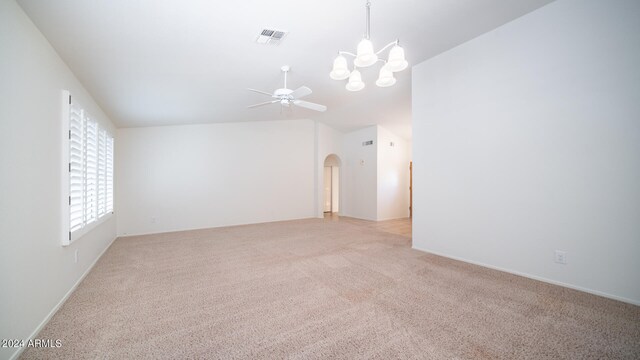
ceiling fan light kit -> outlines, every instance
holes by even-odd
[[[370,38],[370,1],[366,1],[366,28],[365,35],[358,45],[356,54],[344,51],[339,51],[338,56],[334,59],[332,71],[330,73],[330,78],[337,80],[342,80],[349,79],[345,87],[350,91],[359,91],[363,89],[365,85],[357,68],[369,67],[380,61],[384,63],[379,73],[379,77],[375,84],[380,87],[388,87],[397,83],[392,73],[402,71],[408,67],[408,63],[405,58],[404,50],[399,44],[399,40],[396,40],[386,45],[376,53]],[[348,55],[354,57],[354,70],[350,71],[348,67],[347,61],[344,55]],[[381,59],[377,56],[390,47],[392,47],[389,53],[388,60]]]

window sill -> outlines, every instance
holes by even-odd
[[[80,229],[70,234],[70,239],[66,242],[61,245],[63,246],[67,246],[79,239],[103,223],[110,219],[114,216],[114,211],[106,214],[101,217],[96,221],[91,223]]]

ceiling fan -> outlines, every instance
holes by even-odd
[[[295,90],[287,89],[287,74],[290,69],[290,67],[286,65],[281,67],[281,69],[284,73],[284,88],[276,89],[273,94],[266,92],[250,88],[247,90],[266,95],[271,96],[274,100],[248,106],[248,108],[254,108],[280,102],[281,106],[287,107],[293,105],[317,111],[323,112],[327,110],[327,106],[305,101],[299,99],[312,93],[311,89],[305,86],[300,87]]]

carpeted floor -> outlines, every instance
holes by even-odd
[[[47,358],[72,359],[199,358],[393,359],[595,359],[640,359],[640,307],[635,306],[420,252],[410,248],[410,238],[369,226],[367,222],[303,220],[123,238],[117,240],[38,337],[62,340],[63,346],[57,349],[30,348],[22,354],[24,359]]]

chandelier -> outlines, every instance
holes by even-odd
[[[344,51],[339,51],[338,56],[334,59],[333,66],[330,77],[335,80],[340,80],[349,79],[345,87],[350,91],[360,91],[365,87],[365,83],[362,81],[361,74],[358,68],[362,68],[371,66],[378,62],[384,63],[380,70],[376,85],[380,87],[388,87],[397,83],[393,73],[401,71],[407,68],[408,64],[405,59],[404,50],[399,44],[399,39],[388,44],[378,51],[374,52],[373,44],[370,39],[370,1],[366,1],[366,31],[364,37],[358,45],[356,54]],[[354,70],[350,72],[345,55],[351,56],[355,58],[353,62],[354,66]],[[392,47],[389,53],[388,60],[381,59],[377,56],[390,47]]]

